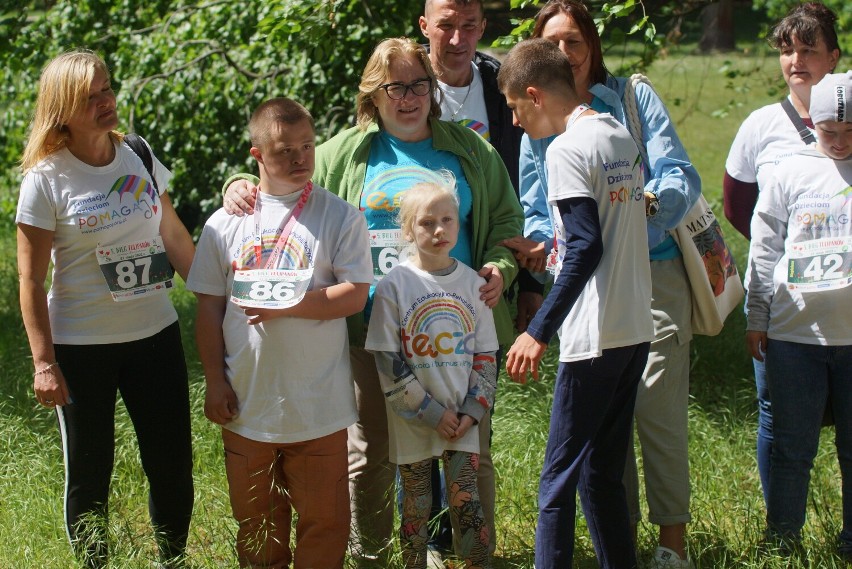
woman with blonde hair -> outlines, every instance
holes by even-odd
[[[154,157],[144,140],[145,160],[131,148],[117,129],[116,99],[105,62],[93,52],[80,50],[57,56],[43,69],[31,132],[21,161],[24,173],[16,216],[21,310],[33,357],[36,401],[57,413],[65,461],[65,525],[75,554],[88,567],[105,567],[108,561],[107,528],[109,484],[113,467],[116,395],[120,393],[135,428],[143,467],[149,482],[149,509],[163,567],[178,567],[183,560],[193,502],[192,462],[187,374],[176,313],[166,293],[171,286],[172,265],[185,279],[195,251],[190,237],[178,218],[166,192],[172,174]],[[45,291],[46,273],[53,262],[49,293]]]
[[[437,82],[425,48],[406,38],[385,39],[376,47],[363,72],[357,98],[357,125],[338,134],[317,148],[314,182],[332,190],[365,214],[370,232],[375,277],[365,311],[349,318],[350,357],[355,381],[359,421],[349,428],[349,471],[352,506],[352,554],[358,563],[379,560],[380,567],[391,543],[395,467],[389,462],[388,431],[385,403],[373,355],[363,348],[376,284],[400,261],[397,245],[402,239],[397,217],[399,202],[403,192],[419,182],[442,182],[441,169],[450,171],[456,178],[459,200],[459,237],[451,256],[477,271],[486,281],[480,290],[482,300],[493,309],[500,346],[509,344],[513,339],[511,318],[502,294],[516,276],[517,267],[511,252],[500,244],[503,240],[521,232],[522,213],[505,166],[496,150],[472,130],[457,123],[441,121]],[[478,424],[480,440],[479,489],[487,526],[494,528],[494,478],[490,455],[490,412]],[[227,189],[224,206],[232,211],[252,212],[254,188],[241,179]],[[493,551],[493,534],[489,549]]]

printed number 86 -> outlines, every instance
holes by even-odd
[[[253,282],[249,293],[249,297],[254,300],[264,300],[287,301],[292,299],[295,295],[292,289],[294,284],[286,282],[279,282],[274,285],[267,281],[259,281]]]

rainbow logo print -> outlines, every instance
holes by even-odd
[[[476,120],[472,119],[463,119],[458,121],[458,123],[472,130],[481,136],[485,141],[490,141],[490,131],[487,125],[481,121]]]
[[[419,298],[409,310],[402,322],[402,344],[405,355],[410,358],[415,356],[436,358],[442,355],[457,354],[455,355],[474,354],[474,319],[472,306],[459,296],[452,293],[436,292]]]
[[[111,188],[107,195],[107,199],[113,193],[117,193],[121,202],[126,194],[130,194],[138,204],[143,194],[148,196],[152,205],[156,202],[157,193],[150,182],[146,179],[137,175],[126,175],[118,178]],[[156,214],[156,205],[154,210]]]
[[[307,245],[304,241],[304,237],[296,232],[292,232],[286,240],[276,267],[268,267],[272,269],[294,269],[307,268],[311,266],[311,254]],[[258,266],[252,239],[245,239],[233,255],[232,267],[235,271],[259,268],[264,268],[262,264]],[[262,256],[264,264],[272,251],[279,237],[276,227],[275,229],[263,230],[263,246]]]

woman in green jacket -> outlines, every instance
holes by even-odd
[[[357,126],[342,132],[317,148],[314,182],[330,190],[364,212],[370,233],[375,277],[370,297],[378,280],[397,264],[401,240],[397,218],[399,199],[406,189],[419,182],[442,180],[441,171],[450,170],[457,180],[460,205],[460,235],[452,256],[478,271],[487,283],[481,288],[482,298],[493,309],[500,345],[512,342],[512,322],[502,293],[514,279],[518,268],[511,252],[499,243],[521,232],[524,217],[505,167],[498,153],[474,131],[455,123],[439,121],[438,84],[425,49],[408,39],[388,39],[378,44],[362,75],[357,102]],[[395,470],[388,460],[388,440],[384,398],[372,354],[363,349],[371,305],[369,300],[365,311],[349,319],[350,355],[356,387],[359,421],[349,428],[350,486],[352,505],[352,556],[357,560],[381,559],[390,548],[393,520],[392,496]],[[494,478],[489,449],[490,413],[480,423],[479,490],[487,523],[494,528]],[[225,205],[230,211],[252,212],[254,188],[242,180],[226,182]]]

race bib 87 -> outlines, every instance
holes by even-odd
[[[166,291],[173,286],[172,279],[174,272],[168,260],[162,238],[158,236],[151,239],[96,248],[96,255],[109,290],[114,301],[127,301]]]

